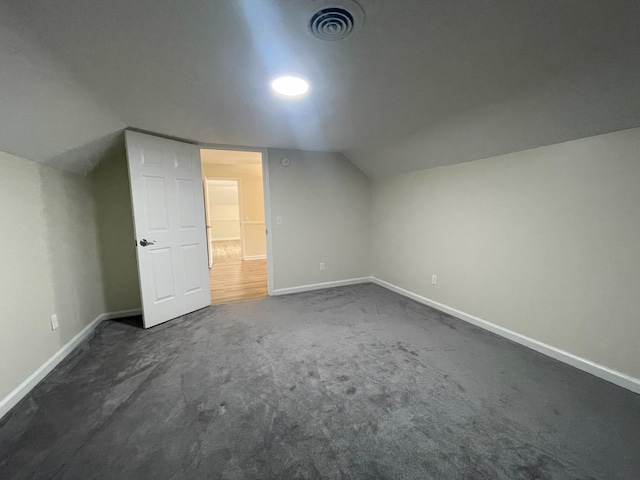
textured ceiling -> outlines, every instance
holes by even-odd
[[[183,2],[172,0],[0,0],[2,31],[0,41],[0,150],[75,171],[87,171],[116,133],[126,126],[203,143],[341,151],[372,178],[470,160],[640,125],[640,55],[639,2],[612,0],[456,0],[360,0],[367,20],[343,41],[323,42],[310,35],[306,23],[314,11],[332,1],[316,0],[218,0]],[[303,73],[313,86],[307,98],[293,101],[274,97],[269,90],[270,78],[283,73]]]
[[[116,116],[110,108],[76,78],[58,59],[42,46],[44,42],[29,33],[18,19],[8,15],[5,8],[0,4],[0,150],[65,170],[85,173],[93,167],[126,124]]]

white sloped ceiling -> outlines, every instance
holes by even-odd
[[[100,0],[1,0],[2,20],[0,87],[0,149],[72,171],[87,171],[124,126],[204,143],[340,151],[372,178],[505,153],[640,125],[640,57],[636,50],[640,42],[639,1],[511,0],[360,1],[367,19],[344,40],[324,43],[311,35],[307,23],[314,11],[333,2],[321,0],[201,0],[196,2]],[[270,94],[269,83],[275,75],[299,72],[311,81],[311,91],[305,99],[285,101]]]

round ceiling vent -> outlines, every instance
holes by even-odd
[[[364,23],[364,12],[358,3],[353,0],[333,0],[325,3],[325,7],[317,11],[313,14],[309,23],[309,27],[312,34],[316,37],[322,40],[329,41],[341,40],[351,33],[355,26]]]
[[[349,11],[341,8],[327,8],[319,11],[311,18],[310,25],[311,32],[319,39],[328,41],[339,40],[347,36],[352,31],[354,23],[353,17]]]

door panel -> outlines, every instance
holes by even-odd
[[[201,261],[202,255],[202,246],[198,244],[182,245],[182,252],[185,268],[185,294],[191,294],[202,290],[204,286],[201,281],[201,276],[197,274],[200,272],[198,267]]]
[[[166,198],[166,191],[164,178],[160,177],[143,176],[146,189],[145,202],[145,210],[147,229],[150,232],[155,232],[168,231],[169,227],[168,222],[168,214]]]
[[[127,131],[125,134],[130,177],[135,229],[137,240],[137,255],[142,297],[144,324],[146,328],[210,305],[209,278],[208,274],[204,206],[199,147],[138,133]]]
[[[176,179],[176,187],[178,203],[178,223],[181,230],[196,228],[195,210],[195,202],[194,195],[196,186],[194,181],[180,178]]]
[[[153,248],[148,250],[153,275],[152,279],[154,288],[153,302],[157,303],[175,298],[175,283],[173,275],[171,248]]]

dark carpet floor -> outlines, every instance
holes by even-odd
[[[211,307],[147,331],[134,327],[135,320],[103,322],[95,336],[72,355],[0,422],[0,476],[3,480],[16,478],[97,479],[316,479],[640,479],[640,396],[622,389],[374,285],[368,284]]]

